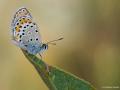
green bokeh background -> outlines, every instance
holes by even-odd
[[[57,42],[57,46],[50,46],[49,48],[43,55],[44,60],[49,64],[59,67],[76,75],[81,78],[85,79],[91,83],[99,90],[106,90],[101,87],[108,86],[120,86],[120,73],[119,69],[120,65],[120,1],[118,0],[22,0],[0,0],[0,90],[48,90],[48,89],[39,76],[32,65],[28,61],[23,54],[19,48],[12,44],[11,39],[11,33],[10,35],[11,28],[10,26],[13,15],[19,7],[24,6],[28,8],[31,13],[33,17],[35,22],[37,23],[40,28],[40,34],[41,32],[43,43],[63,36],[64,40]]]

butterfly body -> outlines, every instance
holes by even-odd
[[[12,38],[16,45],[21,48],[27,51],[31,54],[35,54],[34,55],[38,53],[40,53],[48,48],[48,45],[47,44],[43,44],[41,40],[40,34],[39,33],[38,28],[35,22],[33,22],[32,17],[28,10],[26,8],[22,7],[23,8],[18,9],[18,11],[16,12],[12,21],[12,26],[11,24],[12,28]]]
[[[48,45],[46,44],[45,43],[45,47],[43,43],[42,46],[36,43],[33,44],[28,44],[27,49],[28,52],[32,54],[36,54],[41,52],[41,54],[44,50],[48,49]]]

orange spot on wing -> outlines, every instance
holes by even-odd
[[[33,22],[29,19],[26,20],[29,24]]]
[[[33,22],[29,21],[28,24],[29,22],[29,24]]]
[[[24,20],[25,23],[27,23],[27,20]]]
[[[24,19],[20,19],[20,24],[24,24]]]
[[[18,25],[16,28],[15,26],[16,32],[20,32],[20,29]]]

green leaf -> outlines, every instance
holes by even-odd
[[[36,69],[43,80],[50,90],[95,90],[95,88],[89,83],[88,82],[81,79],[77,77],[76,76],[66,72],[62,70],[52,66],[47,65],[47,64],[40,59],[38,58],[34,55],[30,54],[23,50],[22,50],[24,54],[27,58],[33,65]]]

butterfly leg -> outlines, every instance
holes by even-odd
[[[42,55],[39,53],[40,58],[42,59]]]
[[[45,62],[46,69],[49,74],[49,67]],[[39,52],[39,54],[42,60],[42,56]]]

